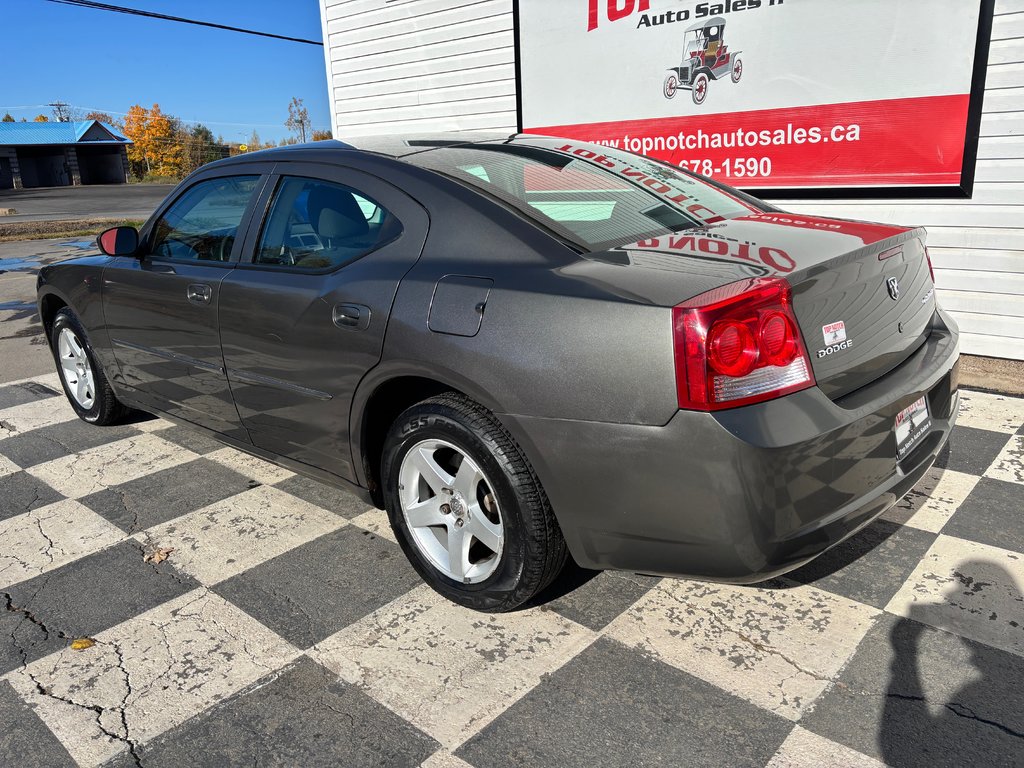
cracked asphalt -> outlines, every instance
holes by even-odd
[[[492,617],[456,608],[421,584],[401,553],[383,515],[349,496],[161,420],[139,416],[122,425],[97,429],[76,419],[66,402],[28,311],[0,303],[0,377],[0,766],[475,766],[903,766],[1024,765],[1024,400],[965,390],[952,445],[914,491],[859,535],[783,579],[747,587],[570,569],[535,606]],[[24,282],[6,301],[30,302],[31,279]],[[45,252],[56,259],[73,247],[55,243]]]

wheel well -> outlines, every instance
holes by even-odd
[[[361,433],[361,450],[363,467],[374,503],[380,508],[384,507],[380,473],[383,447],[389,428],[403,411],[421,401],[445,392],[458,392],[455,388],[427,378],[410,376],[392,379],[381,384],[371,396],[365,408]]]
[[[55,315],[63,308],[67,305],[63,300],[52,294],[42,297],[40,310],[42,322],[47,339],[50,339],[50,333]]]

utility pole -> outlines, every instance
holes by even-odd
[[[48,104],[48,106],[52,107],[54,116],[57,122],[71,122],[70,109],[70,105],[64,102],[58,101]]]

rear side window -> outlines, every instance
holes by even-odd
[[[239,226],[256,189],[260,176],[254,175],[215,178],[194,185],[178,198],[162,216],[154,227],[151,252],[154,257],[187,261],[229,261]]]
[[[538,140],[513,143],[482,143],[468,146],[444,147],[411,155],[405,160],[456,179],[506,203],[585,252],[599,251],[764,210],[742,197],[650,159],[617,150],[580,143]]]
[[[254,263],[264,266],[314,272],[334,270],[361,257],[399,236],[402,228],[396,217],[370,198],[346,186],[321,180],[297,177],[283,177],[279,183],[260,241]]]

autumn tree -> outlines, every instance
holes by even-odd
[[[312,135],[312,141],[332,140],[333,136],[331,130],[313,130]]]
[[[297,97],[293,97],[289,105],[288,110],[289,116],[285,123],[286,127],[296,134],[300,143],[305,143],[310,126],[310,121],[307,110],[303,105],[303,100]]]
[[[40,122],[44,123],[49,122],[49,118],[43,114],[38,114],[33,120],[33,122]]]
[[[177,177],[181,175],[183,170],[183,148],[175,130],[176,119],[162,112],[158,104],[154,104],[149,111],[140,105],[133,105],[126,114],[123,126],[124,134],[134,142],[128,149],[128,157],[133,174],[139,177],[149,174]]]
[[[15,120],[13,116],[8,112],[6,113],[5,113],[2,119],[0,122],[15,122]]]

